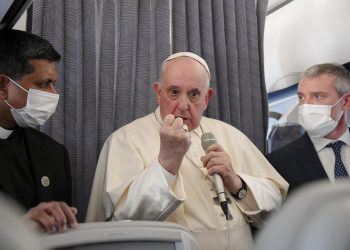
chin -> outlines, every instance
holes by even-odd
[[[190,132],[191,131],[192,131],[196,129],[197,127],[198,129],[199,123],[196,127],[195,125],[191,123],[192,124],[186,124],[188,127]]]

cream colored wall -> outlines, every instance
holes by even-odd
[[[267,16],[265,27],[264,51],[265,61],[265,78],[268,91],[272,91],[298,81],[299,72],[301,72],[311,65],[326,62],[333,62],[344,63],[350,61],[350,34],[349,30],[350,22],[350,0],[294,0],[277,11]]]

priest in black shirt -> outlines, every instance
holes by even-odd
[[[55,111],[59,97],[54,86],[57,79],[56,64],[60,59],[60,55],[49,42],[39,36],[16,30],[0,30],[0,190],[14,199],[27,209],[26,217],[36,225],[42,227],[45,231],[52,232],[58,231],[63,232],[68,227],[75,227],[77,223],[75,216],[77,209],[71,206],[71,184],[69,160],[66,148],[48,136],[36,129],[45,123]]]

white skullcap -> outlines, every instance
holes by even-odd
[[[174,54],[173,54],[169,56],[169,57],[164,60],[163,64],[167,62],[168,61],[172,60],[176,58],[183,57],[188,57],[193,59],[200,63],[202,65],[203,65],[209,76],[209,80],[211,76],[209,68],[205,60],[201,57],[191,52],[179,52]]]

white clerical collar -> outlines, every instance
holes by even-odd
[[[322,137],[321,138],[313,137],[310,136],[310,138],[312,142],[313,143],[316,150],[318,152],[324,148],[330,143],[334,143],[336,141],[343,141],[345,144],[350,146],[350,136],[349,129],[347,128],[341,137],[340,136],[337,140],[333,140]]]
[[[162,120],[160,113],[160,107],[158,106],[156,110],[154,112],[156,119],[161,125],[163,121]],[[203,131],[200,125],[197,128],[192,131],[193,132],[200,137],[201,137],[201,136],[203,133]]]
[[[0,139],[6,139],[12,134],[13,130],[8,130],[1,127],[0,128]]]

